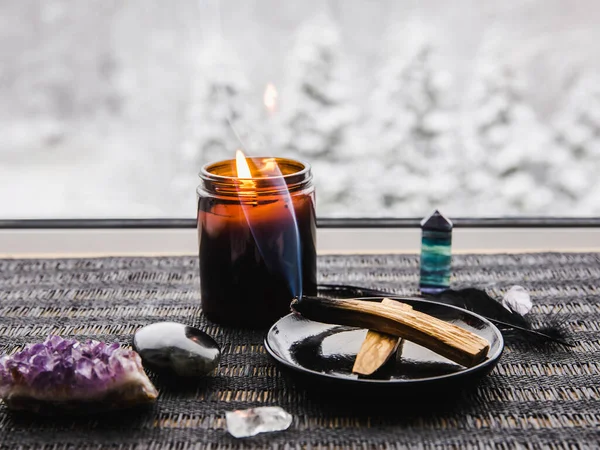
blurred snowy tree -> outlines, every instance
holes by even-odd
[[[600,75],[593,73],[584,73],[575,80],[569,90],[567,100],[554,121],[558,142],[567,148],[571,155],[569,162],[566,166],[557,168],[555,175],[557,185],[573,199],[577,201],[578,206],[569,205],[574,214],[600,214],[600,185],[597,181],[600,170]]]
[[[281,142],[285,149],[301,157],[335,160],[344,150],[346,130],[357,119],[357,108],[351,103],[352,86],[349,76],[348,68],[343,60],[340,31],[336,23],[326,14],[321,14],[301,26],[297,33],[289,64],[288,78],[282,98],[281,121],[283,126]]]
[[[295,37],[295,44],[289,59],[286,84],[281,95],[281,107],[278,123],[280,134],[275,138],[279,149],[288,155],[309,161],[317,175],[318,206],[334,213],[336,209],[344,209],[349,195],[349,186],[352,182],[351,163],[348,159],[347,133],[358,118],[358,110],[352,102],[353,89],[350,78],[349,69],[344,59],[339,28],[327,13],[323,13],[304,23],[299,29]]]
[[[199,56],[196,68],[193,72],[188,107],[182,132],[183,138],[179,151],[175,155],[175,166],[174,189],[177,194],[176,198],[191,199],[193,204],[195,188],[198,184],[198,174],[204,164],[234,158],[236,149],[242,148],[250,154],[254,150],[255,138],[254,130],[258,129],[258,106],[253,109],[248,101],[249,83],[234,52],[218,42]],[[182,213],[189,213],[189,200],[182,204]]]
[[[385,63],[377,78],[376,87],[370,99],[364,129],[365,142],[372,147],[368,155],[385,161],[385,168],[378,182],[384,202],[384,207],[396,215],[425,215],[431,208],[446,204],[455,192],[456,178],[452,173],[456,154],[451,109],[451,76],[443,70],[437,56],[435,43],[426,37],[413,40],[413,47],[408,52],[399,50],[385,58]],[[389,47],[393,49],[397,41],[406,42],[406,36],[394,36]]]
[[[553,180],[553,168],[559,167],[567,161],[567,154],[564,148],[555,143],[550,129],[541,122],[524,98],[525,83],[521,73],[494,52],[484,52],[477,66],[472,90],[466,104],[467,110],[464,117],[465,130],[463,144],[465,151],[465,159],[470,161],[461,177],[473,214],[496,215],[519,214],[543,214],[556,213],[560,201],[555,196],[557,188]]]

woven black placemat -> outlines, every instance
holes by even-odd
[[[518,255],[466,255],[453,258],[453,287],[478,286],[497,296],[516,283],[529,288],[535,303],[531,318],[535,326],[553,320],[563,321],[577,344],[574,348],[536,346],[525,339],[511,339],[498,367],[482,383],[451,402],[429,400],[424,406],[395,399],[365,408],[338,405],[298,388],[272,363],[263,346],[264,331],[238,331],[207,323],[200,311],[196,257],[182,257],[16,260],[0,260],[0,351],[9,353],[28,343],[43,340],[49,333],[130,344],[132,333],[141,326],[163,320],[178,321],[201,327],[223,346],[222,362],[216,376],[188,384],[174,383],[152,376],[161,393],[157,404],[149,411],[98,417],[67,419],[13,415],[0,405],[0,445],[55,448],[241,448],[258,446],[272,448],[355,448],[477,447],[512,448],[523,446],[561,448],[593,448],[600,445],[600,254],[526,254]],[[320,281],[389,289],[401,294],[415,294],[418,281],[418,257],[402,255],[379,255],[371,256],[326,256],[319,259]],[[225,411],[263,405],[280,405],[295,416],[289,431],[236,440],[225,432]]]

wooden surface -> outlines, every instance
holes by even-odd
[[[148,256],[196,255],[197,251],[197,235],[194,229],[0,229],[0,256],[28,258],[43,257],[59,258],[74,257]],[[475,229],[456,229],[453,234],[453,255],[493,253],[527,253],[552,251],[573,252],[600,250],[600,228],[522,229],[510,229],[479,228]],[[420,229],[317,229],[318,253],[323,255],[336,254],[415,254],[420,252]]]

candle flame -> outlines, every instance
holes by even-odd
[[[265,89],[263,98],[264,104],[267,110],[271,113],[275,112],[277,108],[278,96],[278,91],[272,83],[268,83]]]
[[[239,148],[236,152],[236,169],[238,178],[248,179],[252,178],[252,174],[249,165],[243,152]]]
[[[275,158],[260,158],[251,170],[248,160],[241,150],[236,149],[235,168],[238,179],[236,185],[240,201],[240,206],[253,239],[264,263],[270,272],[284,278],[288,283],[291,297],[302,297],[302,268],[300,238],[294,203],[291,197],[285,180]],[[260,182],[271,181],[271,192],[282,192],[275,197],[271,195],[269,202],[260,202]],[[277,232],[271,227],[262,226],[266,220],[277,225]]]

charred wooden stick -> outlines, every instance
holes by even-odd
[[[332,299],[307,296],[293,300],[291,306],[294,311],[311,320],[370,329],[404,338],[429,349],[455,362],[467,367],[472,367],[485,359],[489,348],[489,342],[476,334],[460,327],[423,313],[412,310],[403,310],[376,302],[364,301],[349,299]]]
[[[394,353],[401,351],[401,344],[402,338],[373,330],[368,330],[366,336],[356,357],[352,372],[367,376],[372,374],[385,364]],[[410,305],[389,299],[384,298],[381,303],[395,308],[412,310]]]

